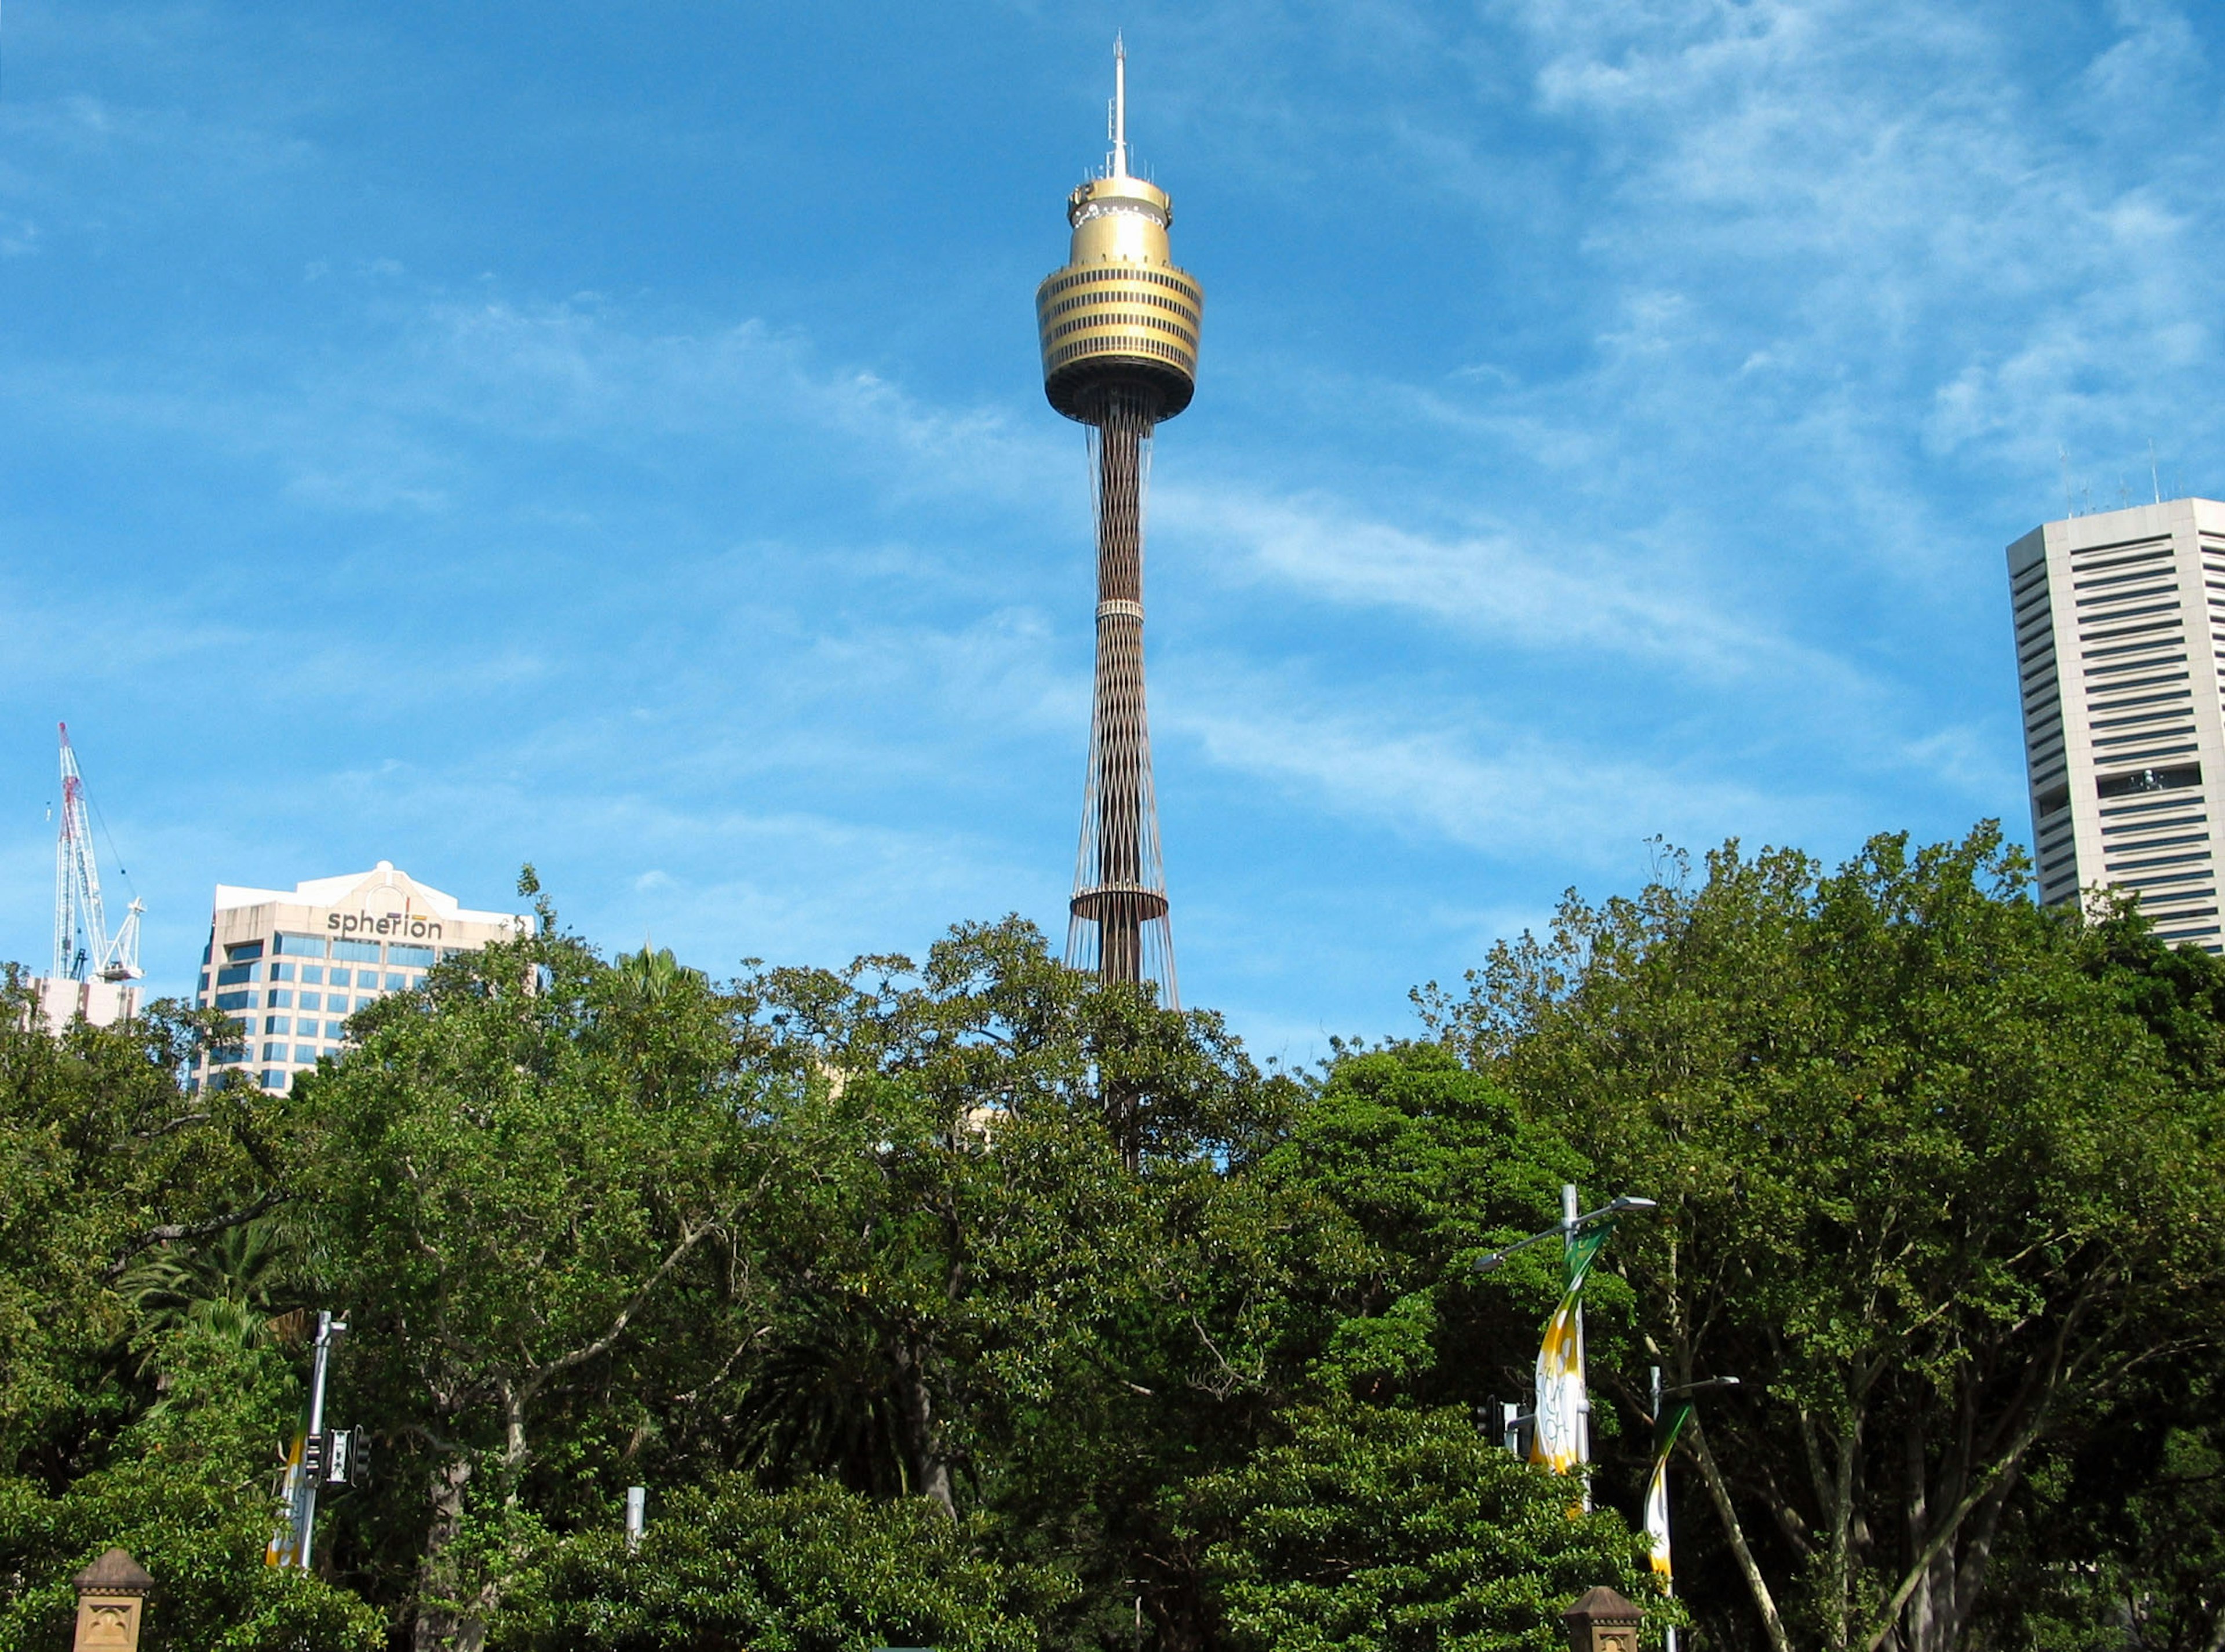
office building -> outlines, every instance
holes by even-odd
[[[2040,901],[2060,906],[2102,886],[2133,892],[2165,940],[2221,951],[2219,826],[2225,811],[2225,503],[2186,498],[2050,522],[2009,545],[2007,553]]]
[[[296,1072],[342,1048],[345,1018],[390,993],[415,988],[439,959],[530,934],[533,921],[526,915],[462,908],[457,900],[383,861],[371,871],[301,882],[290,891],[219,885],[195,1003],[229,1012],[239,1034],[236,1045],[212,1053],[199,1076],[234,1067],[252,1071],[266,1088],[283,1088]]]

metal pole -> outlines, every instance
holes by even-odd
[[[297,1566],[306,1570],[310,1564],[318,1484],[325,1472],[320,1439],[323,1427],[325,1396],[333,1328],[333,1314],[320,1310],[314,1346],[310,1409],[305,1458],[314,1454],[318,1459],[314,1473],[305,1460],[302,1482]]]
[[[1661,1368],[1656,1365],[1651,1368],[1651,1397],[1652,1419],[1657,1433],[1663,1423],[1664,1398]],[[1664,1628],[1664,1652],[1677,1652],[1677,1630],[1672,1624]],[[1663,1482],[1665,1514],[1667,1486],[1667,1463],[1664,1456],[1660,1467]],[[1673,1593],[1673,1566],[1670,1589]]]
[[[1581,1297],[1575,1308],[1575,1326],[1578,1370],[1584,1375],[1577,1416],[1578,1461],[1590,1462],[1588,1381],[1584,1362],[1584,1328]],[[1563,1185],[1563,1214],[1561,1226],[1563,1239],[1564,1270],[1573,1261],[1580,1231],[1580,1201],[1577,1186],[1572,1183]],[[1590,1500],[1588,1484],[1583,1498],[1583,1508],[1589,1512]]]
[[[625,1503],[625,1542],[629,1554],[637,1550],[645,1527],[645,1486],[635,1485],[627,1488]]]

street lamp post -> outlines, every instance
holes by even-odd
[[[1583,1268],[1605,1237],[1603,1232],[1585,1249],[1585,1232],[1622,1216],[1655,1210],[1657,1200],[1626,1194],[1592,1212],[1582,1212],[1575,1184],[1563,1184],[1562,1219],[1554,1225],[1476,1261],[1478,1272],[1492,1272],[1515,1254],[1557,1237],[1563,1243],[1566,1292],[1549,1326],[1539,1357],[1532,1414],[1533,1458],[1563,1471],[1571,1463],[1589,1461],[1588,1396],[1584,1379],[1581,1284]],[[1502,1420],[1510,1449],[1518,1446],[1520,1419],[1509,1406]]]
[[[1651,1421],[1655,1432],[1655,1460],[1646,1494],[1645,1521],[1653,1570],[1661,1574],[1668,1592],[1674,1593],[1668,1497],[1668,1463],[1677,1427],[1665,1427],[1667,1402],[1702,1393],[1740,1386],[1736,1376],[1720,1376],[1664,1389],[1659,1365],[1651,1367]],[[1677,1652],[1677,1632],[1673,1625],[1666,1628],[1664,1652]]]

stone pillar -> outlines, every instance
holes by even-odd
[[[1589,1590],[1563,1613],[1570,1652],[1638,1652],[1639,1631],[1643,1611],[1612,1588],[1601,1586]]]
[[[145,1598],[154,1585],[154,1579],[121,1548],[112,1548],[73,1579],[79,1598],[74,1652],[137,1652]]]

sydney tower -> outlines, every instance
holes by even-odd
[[[1068,942],[1068,963],[1112,982],[1156,982],[1162,1003],[1178,1007],[1174,953],[1157,821],[1146,712],[1143,649],[1144,504],[1154,427],[1184,410],[1193,394],[1202,301],[1199,282],[1171,262],[1170,196],[1129,172],[1125,117],[1125,54],[1117,44],[1111,152],[1103,172],[1076,187],[1067,203],[1072,236],[1069,262],[1041,283],[1036,297],[1046,394],[1054,408],[1087,427],[1093,495],[1098,579],[1094,690],[1087,777]]]

